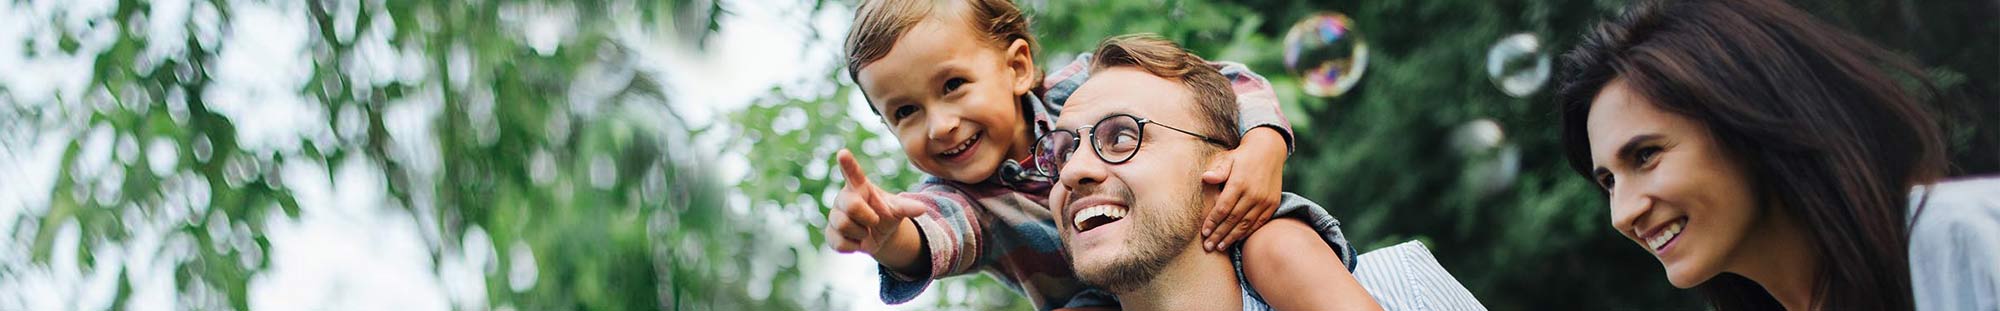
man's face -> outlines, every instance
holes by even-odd
[[[1123,164],[1108,164],[1097,155],[1089,137],[1083,137],[1058,173],[1059,179],[1049,198],[1071,263],[1083,281],[1115,291],[1129,290],[1146,283],[1177,255],[1200,248],[1196,243],[1198,213],[1216,193],[1201,183],[1199,176],[1215,154],[1215,148],[1195,137],[1152,125],[1137,125],[1144,128],[1137,152]],[[1135,68],[1117,67],[1100,71],[1078,89],[1064,107],[1056,129],[1076,131],[1115,114],[1129,114],[1170,126],[1200,132],[1209,127],[1200,126],[1192,94],[1178,83]]]

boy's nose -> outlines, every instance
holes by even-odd
[[[928,138],[934,141],[939,141],[947,143],[952,143],[955,138],[955,133],[960,127],[960,120],[956,114],[948,113],[935,113],[930,116]]]

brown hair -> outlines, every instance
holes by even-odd
[[[858,72],[865,66],[881,59],[889,53],[898,39],[922,21],[957,16],[976,31],[985,35],[988,42],[1003,50],[1013,40],[1024,40],[1028,45],[1032,56],[1037,47],[1036,41],[1030,32],[1028,19],[1011,0],[865,0],[857,8],[854,20],[844,44],[848,76],[859,85]],[[1030,92],[1038,94],[1045,92],[1039,68],[1033,68],[1035,85]],[[958,3],[959,12],[947,12],[939,11],[940,6],[948,3]]]
[[[1820,266],[1813,277],[1813,309],[1906,310],[1913,308],[1905,219],[1912,185],[1939,179],[1946,169],[1941,131],[1926,106],[1896,82],[1900,78],[1918,81],[1922,91],[1936,90],[1910,62],[1776,0],[1687,0],[1640,2],[1617,19],[1597,25],[1564,60],[1563,81],[1557,96],[1562,107],[1561,136],[1571,168],[1588,179],[1591,173],[1587,121],[1592,102],[1607,84],[1618,79],[1662,110],[1693,119],[1707,127],[1728,155],[1745,164],[1758,200],[1803,223]],[[1739,275],[1723,274],[1698,286],[1717,310],[1782,308],[1764,288]]]
[[[1179,81],[1193,96],[1196,108],[1205,121],[1202,127],[1208,135],[1232,147],[1236,146],[1240,138],[1237,122],[1238,104],[1228,80],[1205,60],[1185,50],[1173,42],[1152,34],[1132,34],[1113,37],[1103,40],[1093,54],[1096,58],[1090,71],[1093,76],[1099,71],[1116,67],[1135,67],[1156,76]]]

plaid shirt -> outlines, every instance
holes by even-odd
[[[1117,306],[1110,293],[1082,284],[1063,255],[1053,218],[1046,204],[1052,181],[1028,173],[1036,167],[1007,159],[991,178],[976,184],[968,184],[932,177],[899,195],[929,204],[930,212],[913,219],[928,249],[929,275],[904,275],[886,267],[879,267],[882,282],[881,297],[885,303],[896,304],[905,303],[919,295],[933,279],[979,272],[984,272],[1028,297],[1037,309],[1048,310],[1061,307]],[[1239,127],[1245,133],[1260,126],[1280,131],[1290,150],[1294,138],[1270,83],[1241,64],[1226,62],[1210,63],[1230,80],[1240,106]],[[1030,95],[1021,108],[1032,119],[1031,134],[1038,137],[1052,129],[1058,113],[1068,98],[1088,77],[1091,55],[1086,53],[1045,77],[1046,98]]]

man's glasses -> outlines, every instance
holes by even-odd
[[[1159,123],[1155,121],[1126,114],[1115,114],[1102,119],[1091,126],[1082,127],[1075,130],[1055,130],[1045,134],[1035,142],[1033,153],[1036,168],[1035,173],[1053,179],[1080,145],[1079,132],[1088,133],[1083,136],[1089,138],[1097,156],[1107,164],[1121,164],[1130,160],[1141,147],[1145,133],[1143,125],[1152,124],[1199,138],[1205,142],[1229,149],[1228,144],[1218,139]]]

